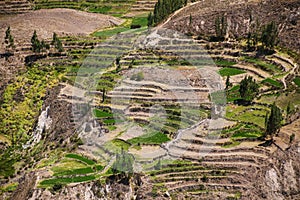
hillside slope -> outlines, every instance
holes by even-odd
[[[279,0],[247,1],[243,0],[226,1],[216,0],[204,0],[188,6],[177,13],[164,25],[164,27],[180,31],[186,33],[190,32],[196,35],[211,35],[215,34],[215,21],[217,17],[224,16],[227,20],[227,36],[238,38],[245,37],[256,23],[263,25],[273,21],[279,26],[279,34],[280,44],[295,49],[300,50],[300,43],[299,39],[300,35],[300,1],[296,0],[287,0],[289,1]],[[190,15],[192,19],[192,23],[190,25]]]

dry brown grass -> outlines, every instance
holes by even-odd
[[[5,29],[11,25],[12,33],[15,38],[16,43],[25,42],[29,42],[34,30],[36,30],[40,38],[44,39],[51,38],[54,31],[60,36],[65,35],[86,35],[96,30],[122,23],[123,20],[113,17],[101,14],[87,13],[86,12],[68,9],[55,9],[45,10],[41,9],[43,10],[32,11],[24,14],[20,14],[12,16],[4,16],[0,17],[0,42],[2,43],[4,39],[4,35]]]

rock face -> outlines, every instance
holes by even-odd
[[[286,1],[282,0],[265,0],[259,1],[249,0],[235,0],[231,1],[211,0],[204,0],[187,7],[178,12],[168,21],[164,25],[164,27],[187,33],[192,33],[196,35],[215,35],[215,21],[217,17],[225,16],[227,24],[227,37],[231,37],[238,38],[247,36],[248,32],[253,29],[256,24],[263,25],[273,21],[278,25],[280,44],[287,47],[300,51],[300,43],[299,39],[300,35],[300,1],[296,0],[290,0]],[[190,16],[192,16],[192,22],[190,25]]]
[[[271,155],[269,162],[263,169],[257,172],[251,172],[247,173],[250,178],[248,179],[252,181],[253,188],[248,191],[248,194],[244,195],[252,198],[250,199],[274,199],[278,200],[293,199],[300,199],[300,178],[299,180],[300,168],[299,163],[300,159],[300,155],[298,149],[300,144],[295,144],[285,151],[278,150]]]
[[[94,200],[117,199],[115,200],[124,199],[137,199],[134,197],[140,196],[139,192],[137,187],[141,186],[141,179],[140,175],[136,174],[130,178],[121,175],[115,176],[109,176],[105,183],[100,183],[100,181],[94,181],[89,183],[85,183],[77,184],[66,186],[62,188],[55,191],[53,190],[39,189],[35,188],[35,189],[31,188],[30,192],[25,193],[28,195],[22,196],[24,200],[25,199],[34,200],[38,199],[49,200],[59,200],[72,199],[77,200],[75,199],[86,200]]]

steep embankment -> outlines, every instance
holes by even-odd
[[[280,44],[299,51],[300,49],[300,43],[299,39],[300,35],[300,2],[296,0],[290,0],[286,1],[280,0],[270,0],[258,1],[254,0],[250,1],[240,0],[229,1],[213,0],[204,0],[188,6],[173,16],[171,18],[163,27],[173,29],[186,33],[190,32],[196,35],[211,35],[215,34],[215,21],[217,17],[224,16],[227,22],[227,36],[238,38],[247,36],[248,32],[253,30],[253,28],[256,24],[263,25],[272,21],[276,22],[279,28],[279,34]]]

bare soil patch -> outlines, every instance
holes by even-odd
[[[3,43],[5,29],[9,26],[11,26],[13,37],[14,35],[16,43],[25,42],[29,42],[34,30],[36,30],[39,37],[43,39],[51,38],[54,31],[60,36],[71,35],[86,35],[96,30],[120,24],[124,21],[123,20],[110,16],[101,14],[89,13],[81,11],[69,9],[51,9],[47,10],[43,9],[22,14],[11,16],[0,16],[0,42]]]

